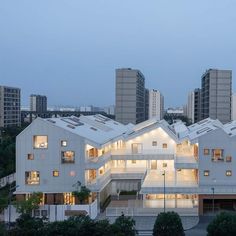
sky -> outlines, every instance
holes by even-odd
[[[160,90],[165,98],[165,107],[171,107],[180,106],[186,103],[188,92],[201,85],[201,76],[208,68],[229,69],[233,70],[233,91],[235,91],[234,74],[236,70],[236,0],[231,0],[106,0],[0,0],[0,85],[20,87],[22,95],[22,105],[29,106],[29,95],[34,93],[48,96],[48,105],[68,105],[75,106],[88,105],[103,106],[115,104],[115,68],[129,67],[140,70],[145,76],[145,84],[147,88]]]

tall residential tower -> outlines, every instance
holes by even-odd
[[[31,96],[30,94],[30,110],[33,111],[41,113],[42,112],[46,112],[47,110],[47,97],[45,96],[32,94]]]
[[[0,86],[0,127],[6,127],[19,126],[21,125],[21,121],[20,102],[20,89],[18,88],[4,86]]]
[[[126,68],[116,69],[116,108],[115,112],[116,120],[121,123],[126,124],[131,123],[136,124],[141,122],[145,120],[145,80],[144,76],[140,71],[136,69]]]
[[[162,120],[164,115],[164,98],[162,94],[159,91],[152,89],[153,90],[149,90],[149,119],[155,117],[159,120]]]
[[[231,108],[232,86],[232,70],[227,70],[209,69],[204,73],[202,77],[201,102],[202,107],[201,108],[201,118],[204,119],[209,117],[213,119],[217,119],[224,123],[231,121]]]

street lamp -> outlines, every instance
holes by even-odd
[[[213,216],[214,214],[215,208],[214,210],[215,206],[214,208],[214,198],[215,188],[213,187],[211,188],[212,192],[212,197],[213,195],[212,200],[212,206]]]
[[[164,214],[166,210],[165,196],[165,169],[163,174],[162,174],[164,177]]]

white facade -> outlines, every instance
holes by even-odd
[[[104,202],[109,195],[117,195],[117,192],[124,190],[137,190],[142,196],[142,208],[132,212],[142,212],[146,214],[152,209],[163,208],[163,198],[164,174],[165,176],[165,199],[167,209],[174,210],[183,214],[201,214],[208,209],[207,201],[212,198],[212,188],[214,188],[215,198],[222,202],[226,199],[232,199],[232,204],[236,204],[234,200],[236,195],[236,180],[234,176],[236,172],[235,156],[236,150],[236,121],[224,125],[217,120],[207,119],[187,127],[181,122],[170,125],[164,120],[159,121],[154,118],[136,125],[124,125],[100,115],[88,116],[46,119],[38,118],[17,137],[16,158],[16,184],[20,186],[16,190],[17,200],[33,192],[39,191],[44,193],[44,205],[65,204],[77,205],[70,193],[76,190],[76,185],[78,181],[90,189],[98,206]]]
[[[187,111],[187,115],[188,119],[190,119],[192,123],[195,123],[194,118],[194,92],[190,92],[188,95]]]
[[[163,95],[159,91],[152,89],[153,90],[149,90],[149,119],[156,117],[158,121],[159,120],[163,119],[164,113],[164,99]]]

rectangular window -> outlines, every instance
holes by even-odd
[[[30,185],[36,185],[40,184],[40,175],[39,171],[29,171],[25,172],[25,184]]]
[[[215,161],[223,161],[224,160],[223,155],[223,149],[212,149],[212,160]]]
[[[32,154],[28,154],[27,157],[28,160],[34,160],[34,155]]]
[[[163,163],[163,168],[166,168],[167,167],[167,163]]]
[[[54,170],[53,173],[53,177],[59,177],[59,171],[58,170]]]
[[[163,143],[162,147],[165,148],[169,147],[168,146],[167,143]]]
[[[68,146],[67,145],[67,141],[66,140],[62,140],[61,142],[61,146],[64,147]]]
[[[232,162],[232,156],[226,156],[226,162]]]
[[[141,154],[142,152],[142,144],[138,143],[133,143],[132,146],[132,154]]]
[[[209,176],[210,175],[210,171],[209,170],[205,170],[204,172],[204,176]]]
[[[136,164],[136,160],[132,160],[132,164]]]
[[[48,136],[44,136],[38,135],[37,136],[33,136],[33,142],[34,148],[39,149],[44,149],[48,148]]]
[[[209,155],[210,153],[209,149],[205,148],[204,151],[204,155]]]
[[[226,176],[232,176],[232,171],[231,170],[227,170],[226,172]]]
[[[152,141],[152,146],[157,146],[157,141]]]
[[[74,205],[75,203],[75,197],[71,194],[73,193],[63,193],[64,200],[64,204]]]
[[[62,163],[75,163],[75,152],[73,151],[62,151],[61,154],[61,159]]]

